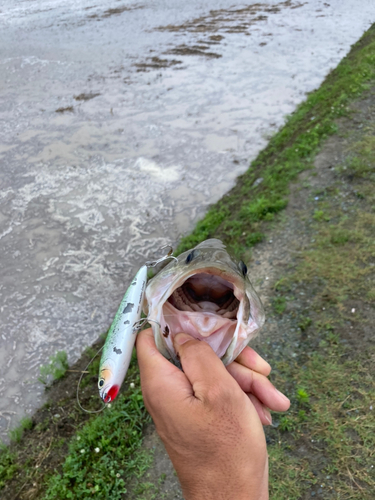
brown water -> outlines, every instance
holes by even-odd
[[[140,2],[51,0],[15,2],[4,0],[0,8],[0,262],[0,427],[2,434],[22,416],[29,413],[43,401],[43,386],[36,380],[41,366],[58,350],[66,350],[71,362],[108,327],[128,284],[140,265],[164,244],[173,243],[192,228],[209,204],[217,200],[230,188],[274,132],[309,91],[317,87],[330,69],[334,67],[375,18],[375,4],[366,0],[246,3],[233,5],[233,1],[197,2]]]

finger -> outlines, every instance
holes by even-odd
[[[269,380],[263,375],[251,370],[236,362],[234,362],[227,366],[228,373],[230,373],[240,386],[242,390],[246,393],[255,395],[264,406],[274,411],[285,411],[290,407],[290,402],[288,398],[277,390]]]
[[[171,392],[171,397],[178,395],[178,399],[187,395],[192,395],[192,389],[190,384],[185,375],[174,365],[167,360],[157,349],[151,327],[140,332],[137,337],[136,345],[137,355],[140,370],[142,387],[142,391],[145,397],[151,400],[158,395],[161,390],[164,394],[167,390]]]
[[[248,394],[248,396],[255,408],[261,421],[262,425],[272,425],[272,418],[270,413],[268,409],[259,401],[257,397],[252,394]]]
[[[174,338],[174,346],[179,355],[183,370],[192,385],[195,397],[203,401],[207,397],[208,393],[214,394],[216,388],[217,390],[219,383],[222,387],[224,382],[228,387],[232,387],[232,380],[220,359],[206,342],[197,340],[190,336],[184,333],[179,333]]]
[[[267,376],[271,373],[271,367],[268,362],[261,357],[258,353],[248,346],[246,346],[236,359],[235,361],[240,364],[257,372]]]

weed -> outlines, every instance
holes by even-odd
[[[275,283],[274,288],[275,291],[286,292],[291,291],[292,287],[291,286],[291,281],[290,281],[289,277],[282,277]]]
[[[18,469],[18,466],[16,462],[16,455],[11,452],[6,446],[1,443],[0,444],[0,490],[4,487],[6,482],[10,480]]]
[[[298,413],[298,419],[300,422],[304,422],[308,417],[305,410],[299,410]]]
[[[246,246],[249,246],[247,247],[253,246],[257,243],[263,241],[264,237],[264,234],[259,232],[254,232],[246,237]]]
[[[274,311],[278,314],[282,314],[285,310],[286,306],[286,298],[284,297],[278,296],[274,298],[272,302]]]
[[[166,479],[166,477],[167,477],[165,473],[162,473],[160,476],[158,481],[160,485],[163,484]]]
[[[299,404],[302,405],[307,405],[309,402],[309,396],[305,389],[301,388],[299,388],[298,390],[297,388],[296,398]]]
[[[279,423],[279,427],[281,431],[291,431],[295,428],[295,424],[293,420],[287,416],[282,416],[280,419]]]
[[[58,380],[64,376],[69,366],[67,359],[67,355],[65,351],[58,351],[54,356],[50,357],[50,361],[48,365],[44,365],[40,367],[40,375],[38,378],[39,381],[45,385],[54,380]]]
[[[306,316],[302,318],[298,324],[298,326],[303,332],[312,324],[312,320],[310,317]]]
[[[20,422],[18,426],[13,429],[9,431],[9,436],[12,442],[20,442],[22,437],[25,430],[31,429],[33,424],[32,419],[28,417],[24,417]]]
[[[323,210],[317,210],[319,209],[315,210],[313,215],[313,219],[320,222],[327,221],[331,220],[328,217]]]

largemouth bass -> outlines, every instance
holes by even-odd
[[[223,243],[217,239],[210,239],[201,243],[191,250],[180,254],[176,261],[172,261],[150,280],[146,289],[144,305],[144,311],[151,323],[157,348],[167,358],[178,364],[178,358],[173,345],[173,338],[177,333],[184,332],[199,340],[207,342],[226,365],[235,359],[251,339],[255,337],[264,323],[265,318],[262,304],[249,279],[246,266],[242,261],[235,263],[228,254]]]

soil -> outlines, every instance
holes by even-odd
[[[78,101],[87,101],[92,99],[100,95],[100,93],[82,93],[78,95],[73,96],[75,97],[73,98]]]

